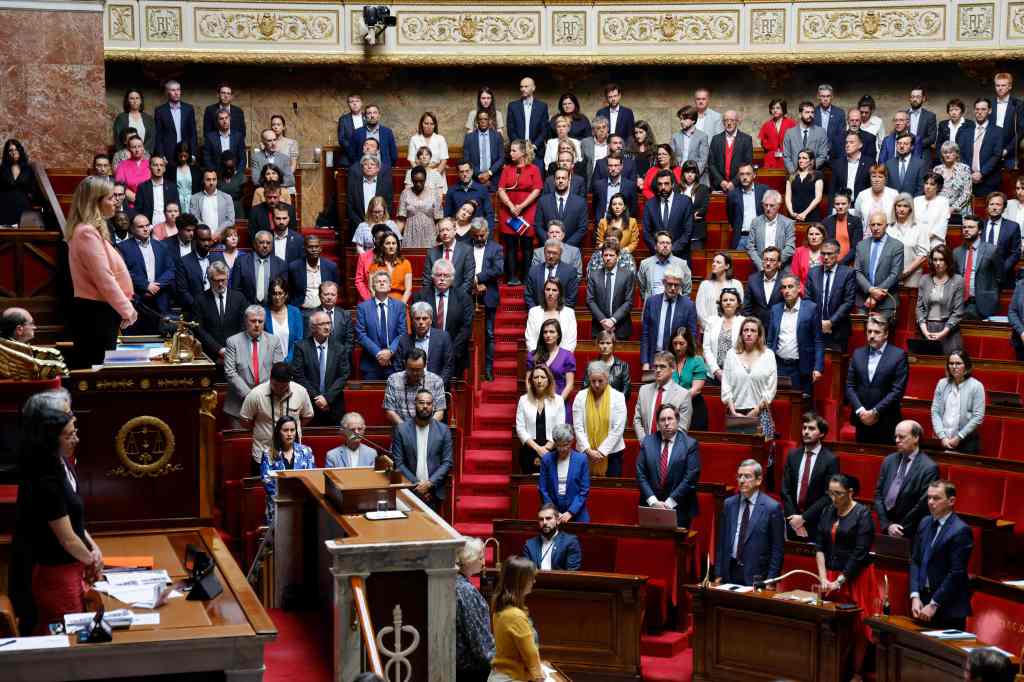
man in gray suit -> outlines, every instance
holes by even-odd
[[[652,365],[654,372],[654,381],[643,385],[639,390],[633,420],[633,428],[639,441],[643,441],[647,435],[658,432],[656,416],[662,405],[669,404],[675,406],[678,413],[678,431],[684,432],[689,429],[692,416],[692,401],[688,391],[672,380],[673,369],[675,365],[674,355],[668,351],[660,351],[655,354]]]
[[[595,338],[603,331],[613,332],[618,340],[627,340],[632,334],[631,312],[633,303],[635,280],[632,272],[619,267],[620,250],[618,243],[606,243],[600,251],[604,267],[589,272],[587,281],[586,294],[587,305],[593,316],[592,333]]]
[[[899,240],[886,236],[887,217],[882,211],[875,211],[868,216],[868,221],[871,238],[861,240],[857,247],[855,266],[859,304],[864,307],[867,299],[872,299],[875,312],[885,316],[891,323],[897,309],[899,280],[904,268],[904,254],[903,245]]]
[[[696,127],[707,136],[709,140],[725,130],[721,114],[709,107],[710,101],[710,89],[702,87],[695,91],[694,102],[698,115]]]
[[[809,149],[815,153],[815,168],[821,169],[828,159],[829,146],[825,130],[819,126],[814,125],[814,104],[808,100],[800,103],[799,111],[800,123],[786,132],[783,141],[783,157],[785,166],[788,173],[794,173],[797,169],[797,159],[799,152],[805,149]]]
[[[763,215],[757,216],[751,224],[747,248],[747,252],[757,271],[762,270],[761,254],[767,246],[776,246],[781,251],[781,268],[786,271],[795,251],[795,224],[793,220],[779,214],[782,197],[778,191],[769,188],[764,194],[762,201]]]
[[[684,161],[691,160],[697,163],[700,173],[700,182],[706,186],[710,186],[707,171],[707,164],[709,149],[709,136],[696,127],[698,116],[697,108],[686,104],[677,111],[680,127],[680,131],[674,134],[671,139],[671,145],[676,165],[681,166]]]
[[[189,212],[197,218],[201,223],[212,227],[214,239],[219,239],[220,234],[228,227],[233,227],[235,222],[234,200],[227,194],[217,189],[218,177],[216,170],[208,169],[203,172],[203,190],[192,195],[189,201]]]
[[[224,412],[233,418],[235,427],[242,428],[239,421],[242,403],[252,388],[269,380],[271,368],[273,364],[284,360],[284,352],[279,338],[264,331],[265,314],[264,307],[257,305],[252,305],[245,309],[245,330],[226,339],[224,358],[224,371],[228,386],[224,407]],[[253,364],[253,359],[257,359],[257,365]]]
[[[394,428],[392,439],[392,454],[395,465],[399,472],[414,485],[413,491],[437,512],[447,495],[446,487],[449,473],[453,465],[452,437],[447,426],[434,418],[434,400],[430,390],[420,389],[415,396],[415,418],[401,423]]]
[[[609,125],[607,119],[600,117],[596,117],[591,122],[592,136],[585,138],[580,141],[581,152],[585,163],[586,175],[585,179],[586,187],[590,188],[594,173],[595,165],[597,160],[606,158],[609,151]]]
[[[998,314],[999,286],[998,281],[1000,261],[996,246],[980,238],[980,225],[977,217],[965,217],[963,219],[962,234],[963,242],[953,253],[957,271],[963,276],[965,294],[964,319],[979,320]]]
[[[577,273],[577,278],[582,278],[583,274],[582,256],[580,248],[564,242],[565,231],[564,224],[558,220],[552,220],[548,222],[548,231],[547,235],[548,239],[554,239],[562,243],[562,249],[560,259],[561,262],[575,268]],[[544,260],[544,252],[543,248],[538,248],[533,250],[533,258],[531,262],[531,268],[536,265],[541,264]]]
[[[330,468],[359,467],[374,467],[376,462],[376,452],[360,441],[366,430],[365,419],[357,412],[348,412],[341,419],[341,433],[345,440],[343,444],[327,452],[325,467]]]

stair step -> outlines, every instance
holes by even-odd
[[[669,658],[652,657],[641,654],[641,672],[643,682],[690,682],[693,675],[692,649],[688,649],[673,657]]]
[[[480,522],[456,522],[454,526],[458,532],[465,536],[483,538],[489,537],[493,531],[493,524]]]
[[[460,521],[475,521],[479,522],[492,521],[496,518],[506,518],[510,515],[511,503],[510,498],[505,496],[463,495],[457,497],[454,504],[455,518]]]
[[[458,484],[458,496],[461,498],[465,496],[493,496],[508,492],[510,480],[509,474],[467,474],[462,476]]]
[[[511,429],[499,430],[474,429],[471,435],[469,435],[466,446],[467,450],[492,449],[506,449],[513,443],[514,437],[511,432]]]
[[[512,453],[508,450],[472,450],[466,449],[463,455],[463,476],[475,474],[509,474],[512,470]]]
[[[641,634],[641,651],[642,655],[661,658],[671,658],[681,653],[688,648],[692,629],[685,632],[671,630],[667,630],[656,634]]]

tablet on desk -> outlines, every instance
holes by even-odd
[[[638,521],[640,527],[663,528],[676,528],[677,524],[677,516],[675,510],[640,506],[638,509]]]

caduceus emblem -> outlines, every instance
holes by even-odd
[[[386,655],[389,659],[384,668],[385,678],[390,682],[408,682],[412,675],[412,665],[408,657],[418,646],[421,637],[415,627],[402,624],[402,611],[400,605],[396,605],[393,610],[393,625],[382,628],[376,635],[376,643],[380,652]],[[393,633],[394,637],[394,648],[390,650],[384,646],[384,637]],[[402,632],[411,635],[412,641],[406,648],[402,646]]]

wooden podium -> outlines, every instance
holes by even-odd
[[[690,585],[687,589],[691,595],[695,634],[693,680],[697,682],[724,681],[776,680],[781,679],[803,682],[844,682],[850,677],[843,665],[853,647],[853,622],[859,611],[839,611],[831,603],[818,606],[775,598],[776,592],[758,592],[738,593]]]

